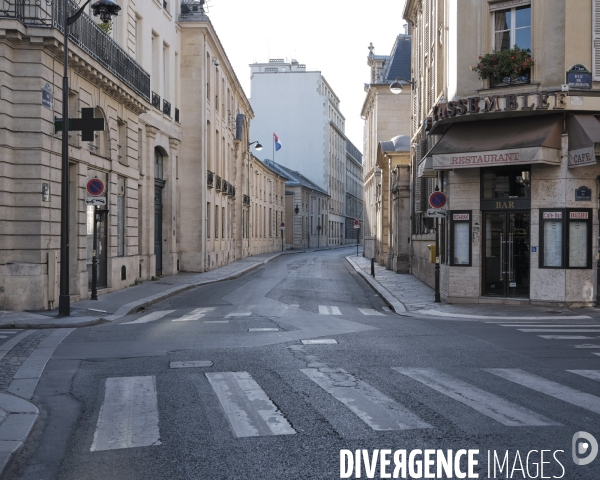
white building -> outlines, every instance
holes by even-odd
[[[330,246],[345,243],[346,153],[345,119],[339,108],[340,101],[320,71],[307,71],[306,66],[293,59],[290,63],[280,59],[272,59],[267,63],[255,63],[251,65],[251,104],[255,114],[251,127],[252,138],[261,141],[265,147],[261,153],[261,159],[274,157],[274,161],[303,174],[330,195],[324,227]],[[274,132],[279,138],[283,148],[274,153],[272,148]]]

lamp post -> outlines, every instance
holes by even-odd
[[[396,77],[396,78],[393,83],[389,86],[391,92],[396,95],[402,93],[403,89],[402,85],[399,80],[401,80],[408,83],[413,89],[415,84],[414,80],[408,80],[401,77]]]
[[[61,204],[61,256],[60,279],[59,308],[59,315],[70,316],[69,268],[69,163],[68,146],[69,124],[69,106],[68,101],[69,95],[68,72],[68,27],[74,23],[81,15],[85,7],[89,4],[91,0],[87,0],[83,6],[72,16],[68,16],[68,0],[63,0],[63,26],[64,30],[63,53],[62,118],[62,141]],[[113,15],[118,15],[121,7],[112,0],[100,0],[90,6],[94,16],[100,16],[103,23],[108,23]]]
[[[256,141],[248,143],[248,148],[249,148],[253,145],[255,145],[255,150],[257,151],[261,151],[263,147],[258,141]]]

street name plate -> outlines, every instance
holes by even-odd
[[[442,209],[431,208],[429,209],[428,209],[426,214],[427,218],[439,218],[446,219],[448,214],[448,210]]]
[[[99,205],[103,205],[103,206],[107,204],[107,200],[106,197],[86,197],[85,203],[88,205],[92,205],[94,206]]]

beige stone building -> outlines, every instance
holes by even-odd
[[[425,218],[426,195],[436,184],[447,196],[448,221],[441,221],[438,233],[442,298],[452,302],[498,302],[575,305],[595,304],[597,296],[595,257],[598,249],[598,168],[596,153],[600,151],[599,102],[600,66],[597,62],[598,3],[590,0],[513,0],[509,1],[475,0],[456,2],[444,0],[408,0],[403,16],[413,24],[413,158],[413,200],[412,273],[433,285],[433,265],[427,261],[426,245],[435,242],[434,223]],[[491,64],[513,46],[530,50],[533,65],[524,60],[510,73],[484,75],[483,79],[470,67]],[[506,59],[515,60],[513,52]]]
[[[410,88],[404,88],[402,93],[395,95],[390,90],[390,85],[399,77],[410,78],[410,68],[411,36],[406,34],[401,34],[397,38],[390,55],[375,55],[373,44],[369,48],[368,64],[370,68],[370,83],[365,84],[366,95],[360,115],[365,120],[363,154],[363,187],[364,255],[370,258],[375,258],[378,263],[385,265],[387,250],[387,237],[384,233],[387,228],[388,219],[384,215],[381,201],[383,177],[381,169],[377,164],[377,154],[380,142],[389,141],[397,135],[410,135],[410,115],[411,101]]]

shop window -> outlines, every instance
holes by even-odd
[[[540,257],[539,268],[545,268],[592,269],[592,209],[541,209],[540,214]]]
[[[493,15],[494,27],[494,50],[508,50],[516,45],[522,49],[531,49],[531,7],[529,4],[520,7],[495,11]]]
[[[489,199],[530,198],[530,171],[528,166],[523,168],[495,169],[482,169],[482,198]]]
[[[451,211],[450,234],[450,264],[453,266],[471,266],[472,262],[471,247],[472,215],[472,211]]]

